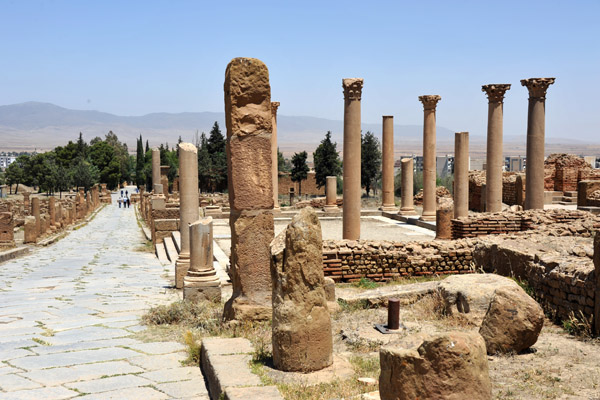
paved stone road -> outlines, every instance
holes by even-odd
[[[209,399],[199,367],[182,367],[180,361],[186,358],[182,345],[175,342],[145,343],[130,336],[145,328],[139,324],[139,318],[149,307],[177,300],[179,294],[165,288],[170,284],[164,268],[151,253],[135,251],[144,241],[135,218],[134,208],[120,209],[114,204],[105,208],[88,224],[51,246],[39,249],[22,258],[0,265],[0,395],[0,399],[69,399],[80,395],[79,399]]]

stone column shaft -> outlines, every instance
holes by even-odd
[[[491,84],[482,86],[482,91],[486,92],[489,100],[488,113],[487,141],[486,164],[486,211],[492,213],[502,211],[502,172],[504,163],[503,156],[503,100],[506,91],[510,89],[511,84]]]
[[[454,218],[459,218],[468,216],[469,198],[469,185],[468,181],[469,159],[469,132],[457,132],[455,135],[455,148],[454,171],[454,188],[453,192],[454,202]]]
[[[277,113],[280,102],[271,102],[272,122],[272,136],[271,140],[272,160],[272,171],[273,191],[274,209],[279,209],[278,196],[278,153],[277,130]]]
[[[334,212],[338,211],[337,202],[337,176],[326,176],[326,203],[324,209],[327,212]]]
[[[555,82],[555,78],[533,78],[521,80],[521,84],[529,89],[529,101],[528,114],[526,160],[527,164],[526,171],[526,190],[525,209],[544,209],[544,160],[545,138],[545,98],[548,86]]]
[[[395,204],[394,193],[394,155],[393,132],[393,116],[383,116],[382,143],[382,211],[389,212],[397,212],[398,210]]]
[[[419,100],[423,103],[424,109],[423,153],[423,211],[421,217],[422,220],[433,221],[436,219],[436,180],[437,176],[436,171],[436,103],[442,99],[439,95],[426,95],[424,96],[419,96]]]
[[[180,180],[180,231],[181,249],[175,266],[176,288],[183,288],[183,280],[190,265],[190,246],[189,225],[199,219],[198,173],[197,147],[190,143],[181,143],[178,145]]]
[[[215,301],[221,301],[221,295],[220,283],[213,266],[213,236],[212,217],[208,217],[199,220],[189,225],[190,251],[190,267],[184,280],[184,289],[183,294],[185,300],[197,300],[202,298]]]
[[[363,78],[349,78],[343,79],[344,97],[344,133],[343,156],[343,239],[356,240],[360,238],[361,187],[361,99],[363,83]]]
[[[31,201],[32,209],[32,214],[35,218],[35,225],[36,235],[39,235],[38,236],[42,234],[41,227],[40,205],[40,202],[38,197],[33,197]]]
[[[414,173],[413,158],[405,158],[401,160],[401,205],[400,214],[404,216],[417,215],[414,207],[414,202],[413,193],[414,189],[413,176]]]
[[[153,148],[152,151],[152,188],[154,189],[156,184],[161,184],[160,163],[160,150],[157,148]],[[158,193],[154,192],[156,193],[154,194],[160,194]]]

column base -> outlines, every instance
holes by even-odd
[[[235,292],[230,299],[226,303],[224,307],[224,319],[228,321],[234,320],[239,321],[264,321],[272,318],[272,305],[270,295],[264,304],[260,304],[249,299],[239,293],[236,296]]]
[[[336,205],[326,205],[323,207],[323,211],[329,213],[339,212],[340,210],[338,206]]]
[[[413,206],[413,208],[401,208],[399,214],[402,216],[414,216],[418,215],[416,211]]]
[[[183,299],[194,302],[205,300],[216,302],[221,302],[221,291],[220,282],[216,275],[214,270],[207,270],[205,271],[188,271],[188,275],[185,275],[183,289]]]
[[[184,279],[188,272],[190,265],[190,261],[189,257],[181,257],[181,254],[175,264],[175,287],[178,289],[183,289]]]
[[[383,205],[378,209],[384,212],[391,213],[398,213],[399,211],[398,207],[397,207],[394,205]]]
[[[427,213],[422,214],[420,218],[418,219],[425,221],[436,221],[436,216],[435,212],[431,213],[433,214]]]

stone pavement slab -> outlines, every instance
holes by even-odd
[[[64,239],[46,247],[33,247],[29,254],[3,263],[0,273],[0,346],[0,399],[135,399],[150,400],[155,399],[206,398],[207,392],[199,367],[185,367],[180,363],[188,357],[182,344],[175,342],[144,342],[135,333],[147,329],[140,322],[140,318],[150,307],[166,304],[181,299],[181,294],[171,289],[171,270],[162,266],[152,253],[141,251],[146,241],[138,226],[133,209],[120,209],[113,205],[104,208],[86,225],[69,233]]]

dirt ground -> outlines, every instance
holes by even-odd
[[[546,320],[538,342],[525,354],[488,356],[494,399],[575,399],[596,400],[600,398],[600,341],[579,339],[566,333],[564,329]],[[401,321],[407,327],[403,333],[392,335],[382,335],[372,327],[374,323],[386,323],[387,309],[369,309],[343,310],[334,315],[333,324],[335,351],[342,353],[346,352],[361,353],[365,356],[378,357],[378,350],[382,345],[393,342],[407,335],[415,333],[436,333],[450,330],[477,331],[480,327],[461,316],[442,317],[431,309],[436,307],[430,298],[426,297],[415,304],[401,307]]]

